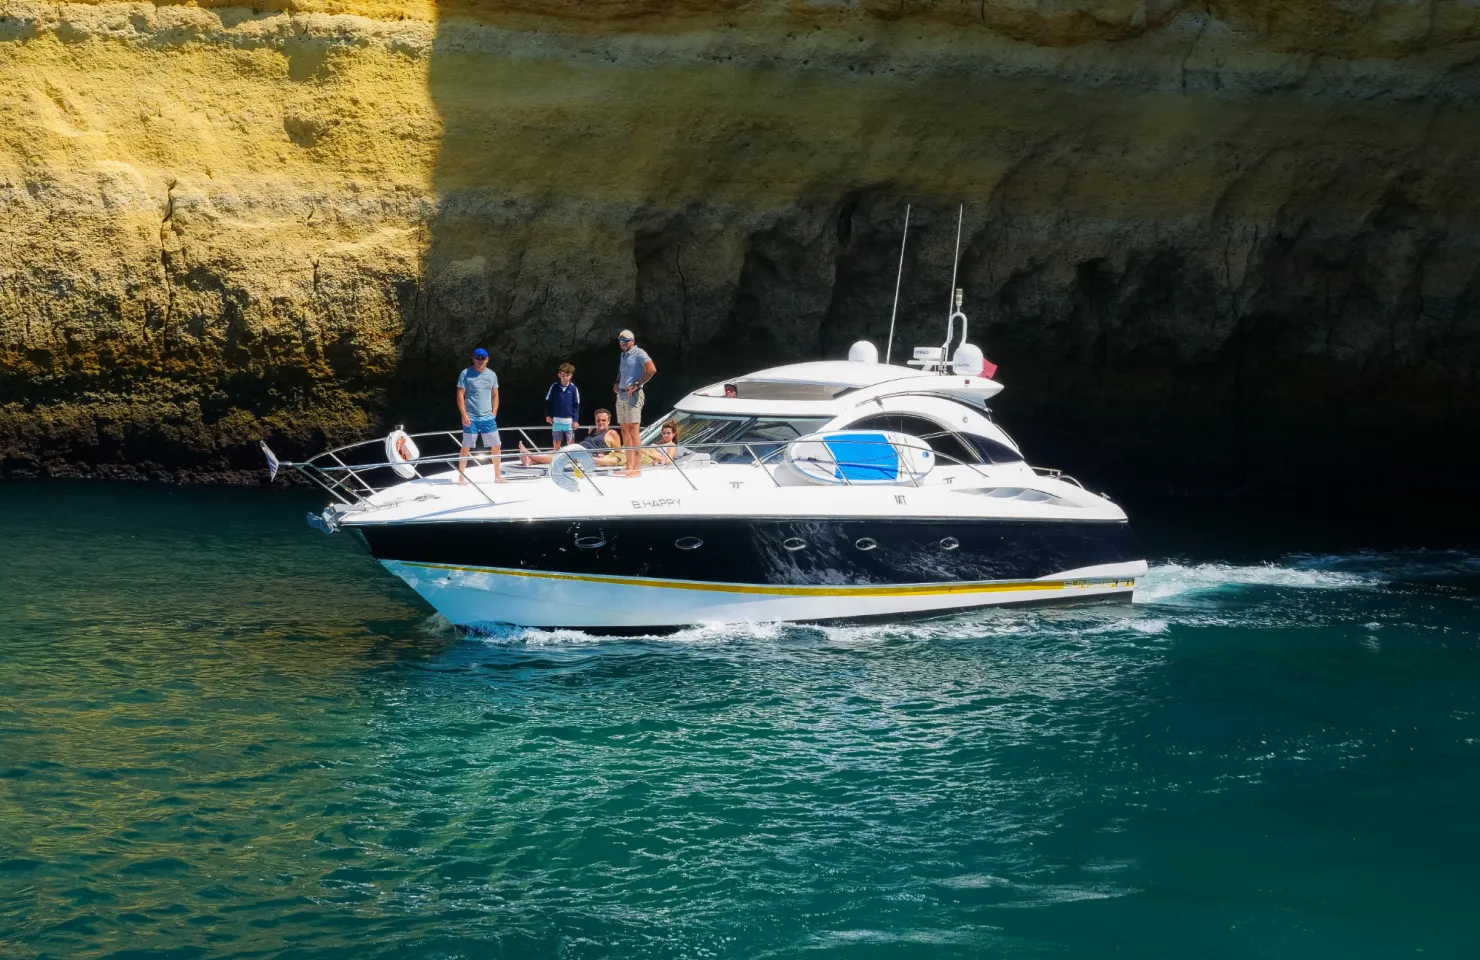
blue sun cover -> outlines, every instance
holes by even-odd
[[[828,439],[825,442],[835,461],[835,477],[851,482],[865,482],[894,481],[898,479],[899,469],[898,454],[888,437],[881,433],[875,434],[851,433],[846,438]]]

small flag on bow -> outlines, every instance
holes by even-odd
[[[279,469],[279,460],[264,441],[259,441],[259,444],[268,464],[269,472],[269,482],[274,481]]]

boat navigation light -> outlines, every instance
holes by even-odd
[[[849,349],[848,360],[852,362],[867,363],[878,363],[878,355],[877,348],[870,341],[861,340],[854,343]]]

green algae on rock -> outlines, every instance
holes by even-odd
[[[1190,485],[1275,482],[1397,445],[1451,467],[1469,462],[1448,438],[1480,410],[1480,238],[1476,231],[1480,11],[1460,5],[1380,6],[1362,17],[1314,0],[1202,5],[1066,1],[1026,8],[1012,3],[483,2],[475,3],[59,4],[4,0],[0,23],[0,472],[229,478],[255,475],[259,434],[290,455],[402,421],[430,430],[447,422],[450,375],[476,340],[495,350],[514,418],[529,417],[555,363],[574,357],[582,383],[602,385],[613,331],[629,325],[666,358],[655,398],[751,367],[841,351],[886,330],[903,203],[916,203],[899,343],[938,341],[958,202],[967,208],[962,276],[977,334],[1010,385],[999,410],[1052,460],[1130,485],[1172,469]]]

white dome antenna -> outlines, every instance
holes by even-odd
[[[878,360],[878,354],[876,346],[867,340],[861,340],[854,343],[850,348],[847,359],[851,362],[877,364]]]
[[[985,359],[983,351],[977,346],[970,343],[964,342],[956,349],[952,362],[953,371],[958,375],[975,377],[982,374]]]

